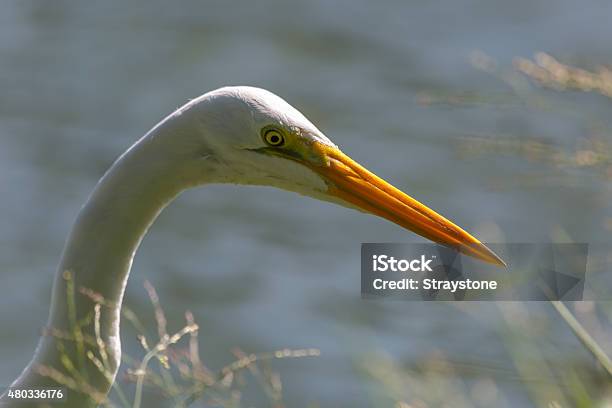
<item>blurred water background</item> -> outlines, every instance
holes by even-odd
[[[513,67],[513,59],[544,51],[564,62],[593,70],[612,61],[612,3],[605,1],[459,1],[445,2],[357,1],[261,2],[194,1],[100,2],[8,0],[0,6],[0,384],[8,385],[28,362],[47,317],[52,277],[73,218],[96,182],[113,160],[157,121],[190,98],[222,85],[247,84],[267,88],[291,102],[354,159],[489,242],[537,242],[548,241],[609,242],[612,226],[611,99],[599,94],[542,89]],[[521,376],[516,355],[588,368],[598,378],[596,364],[548,304],[509,305],[363,301],[360,297],[359,258],[361,242],[416,242],[422,239],[383,220],[269,188],[211,186],[185,193],[159,217],[137,254],[124,302],[152,326],[152,312],[142,284],[146,278],[156,287],[174,330],[180,328],[184,309],[192,310],[199,324],[203,358],[214,368],[233,360],[232,346],[250,352],[309,347],[320,348],[322,357],[273,362],[281,377],[286,406],[356,407],[386,406],[415,397],[409,386],[395,383],[402,374],[387,368],[390,363],[417,382],[423,375],[409,372],[434,356],[469,367],[466,372],[452,370],[444,375],[475,406],[538,406],[532,387],[556,383],[558,374],[546,379]],[[570,306],[579,316],[602,308],[592,324],[601,343],[610,338],[610,304]],[[253,406],[266,406],[266,396],[249,384],[243,392]],[[124,331],[124,349],[127,354],[141,355],[137,342]],[[507,328],[519,316],[529,330]],[[435,383],[432,389],[440,395],[449,383]],[[166,406],[151,398],[147,406]]]

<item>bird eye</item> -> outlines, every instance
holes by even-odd
[[[272,128],[267,128],[262,131],[262,135],[264,140],[266,144],[276,147],[281,146],[285,143],[285,139],[283,134],[279,130]]]

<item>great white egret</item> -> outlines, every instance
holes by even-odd
[[[120,364],[121,351],[119,334],[120,308],[134,254],[147,230],[163,208],[185,189],[211,183],[228,183],[272,186],[353,208],[385,218],[424,237],[490,263],[504,265],[501,259],[474,237],[453,223],[373,174],[347,156],[295,108],[269,91],[252,87],[221,87],[189,102],[165,118],[119,157],[102,178],[79,213],[65,245],[53,288],[48,327],[69,331],[71,318],[82,319],[94,308],[90,300],[82,296],[76,298],[76,316],[69,316],[63,272],[70,271],[76,287],[88,288],[102,295],[113,306],[102,310],[99,333],[108,348],[112,377],[105,377],[88,359],[82,368],[90,385],[104,395],[108,392]],[[14,383],[12,387],[29,388],[57,385],[52,379],[40,373],[40,367],[52,367],[63,372],[57,337],[42,335],[33,359]],[[95,406],[95,401],[85,393],[68,390],[68,400],[64,406],[75,407]],[[73,361],[78,361],[77,348],[64,345],[63,352]],[[85,327],[83,335],[94,336],[94,327]],[[5,395],[1,402],[9,401]]]

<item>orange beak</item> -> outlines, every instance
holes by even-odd
[[[465,254],[495,265],[506,266],[505,262],[477,239],[452,222],[391,185],[363,167],[334,147],[316,143],[313,147],[327,160],[322,166],[310,166],[313,170],[325,178],[328,182],[329,188],[328,193],[354,205],[364,211],[379,216],[416,233],[432,241],[455,249]]]

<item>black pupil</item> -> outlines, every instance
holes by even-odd
[[[280,137],[276,134],[272,134],[269,139],[271,144],[276,144],[280,142]]]

